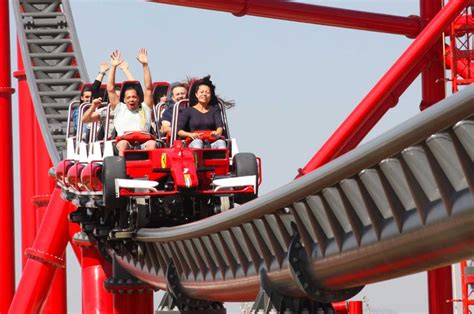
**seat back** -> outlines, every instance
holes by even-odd
[[[170,84],[167,82],[154,82],[153,85],[153,99],[154,105],[158,105],[160,102],[160,98],[167,95]]]
[[[169,146],[172,147],[174,142],[174,141],[178,139],[178,122],[180,111],[181,111],[185,108],[189,107],[189,101],[188,99],[184,99],[174,104],[173,109],[173,114],[171,124],[171,133]]]

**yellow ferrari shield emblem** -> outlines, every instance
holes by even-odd
[[[161,166],[162,168],[166,168],[167,166],[167,157],[166,153],[162,153],[161,156]]]

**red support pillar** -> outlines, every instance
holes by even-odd
[[[67,295],[66,272],[66,267],[61,267],[56,269],[49,291],[47,298],[41,309],[41,313],[44,314],[67,313]],[[51,196],[50,194],[45,194],[43,195],[38,195],[33,198],[33,203],[36,207],[36,221],[38,222],[37,229],[39,229],[45,215],[45,212]],[[64,265],[66,264],[65,253],[60,257],[64,260]],[[49,182],[44,182],[48,185],[49,185]],[[39,177],[37,174],[37,180]],[[43,175],[45,178],[47,175]]]
[[[429,52],[430,65],[422,72],[421,81],[422,79],[422,100],[420,108],[422,110],[432,105],[445,98],[445,71],[443,47],[443,39],[441,34],[439,34],[438,38]],[[435,0],[420,0],[420,15],[422,19],[429,23],[442,8],[441,1]]]
[[[20,147],[21,195],[22,215],[22,252],[24,252],[33,245],[37,230],[41,224],[42,218],[53,187],[53,185],[48,175],[48,170],[52,166],[36,116],[28,84],[26,79],[20,47],[17,44],[18,66],[18,71],[14,73],[18,80],[19,88],[19,108],[21,108],[19,122],[20,128],[20,140],[22,144]],[[67,302],[66,273],[65,269],[57,269],[48,298],[42,309],[43,313],[50,313],[67,312]],[[27,259],[25,254],[22,254],[22,265],[24,266]],[[37,154],[38,151],[46,153]]]
[[[114,294],[113,299],[114,310],[113,314],[141,313],[148,314],[153,314],[153,292],[145,292],[140,294]]]
[[[88,242],[85,244],[84,242],[80,245],[82,254],[82,260],[81,264],[82,268],[82,314],[109,313],[113,313],[113,295],[105,289],[104,283],[112,274],[111,264],[102,257],[94,243]],[[138,313],[143,313],[134,308],[131,312]]]
[[[44,153],[35,155],[35,195],[34,200],[36,200],[36,214],[39,230],[51,192],[54,187],[53,182],[49,177],[48,172],[52,165],[43,137],[37,118],[34,118],[34,145],[30,156],[34,155],[33,150],[45,152]],[[61,267],[56,270],[47,299],[44,304],[43,309],[43,314],[54,313],[67,313],[67,295],[66,272],[66,268]],[[65,259],[65,254],[61,257]],[[43,203],[45,199],[47,203]]]
[[[61,189],[55,188],[52,194],[48,207],[45,212],[44,221],[40,227],[32,248],[27,250],[28,259],[18,286],[17,292],[14,297],[8,313],[24,313],[26,314],[39,312],[48,294],[51,283],[57,268],[64,267],[64,261],[62,257],[68,242],[68,224],[67,217],[70,208],[70,204],[61,198]]]
[[[429,52],[431,63],[422,73],[422,101],[419,109],[423,110],[445,98],[446,94],[445,89],[445,70],[443,50],[443,39],[440,33],[435,43]],[[452,299],[452,279],[451,266],[447,266],[439,269],[428,271],[428,282],[429,310],[430,314],[453,314],[453,309],[452,304],[446,301]],[[420,16],[427,22],[431,21],[442,8],[441,1],[435,0],[420,0]]]
[[[349,314],[363,314],[363,302],[361,301],[349,301],[348,305],[349,309]]]
[[[113,294],[113,314],[124,314],[133,312],[147,314],[153,314],[153,294],[154,288],[146,283],[142,282],[133,276],[123,268],[120,265],[114,257],[113,264],[113,276],[108,279],[106,283],[106,289]]]
[[[18,107],[20,108],[19,127],[20,143],[21,141],[20,149],[21,201],[21,209],[22,255],[22,266],[25,266],[27,259],[24,253],[26,249],[32,247],[36,234],[37,227],[36,216],[36,209],[32,202],[33,196],[35,196],[35,162],[33,157],[34,147],[34,130],[33,126],[36,120],[32,101],[25,73],[19,44],[17,42],[17,50],[18,70],[13,74],[18,81]]]
[[[113,313],[113,295],[106,290],[104,283],[112,274],[111,265],[100,253],[95,242],[91,241],[85,233],[81,232],[80,226],[75,223],[69,223],[69,236],[71,245],[77,258],[80,263],[82,271],[82,314],[89,314],[104,313],[109,314]]]
[[[336,314],[348,314],[348,302],[346,301],[338,301],[340,302],[336,302],[332,303],[332,305],[333,309]]]
[[[9,13],[9,1],[0,1],[0,116],[2,120],[0,124],[0,134],[2,134],[2,145],[0,145],[0,254],[0,313],[6,313],[14,296],[15,286],[15,268],[14,245],[14,223],[13,200],[13,175],[12,140],[11,95],[14,91],[11,84],[10,46]]]

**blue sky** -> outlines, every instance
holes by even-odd
[[[71,0],[75,22],[83,54],[91,80],[96,76],[99,62],[109,60],[110,52],[117,48],[122,51],[135,77],[141,79],[141,69],[135,57],[139,47],[148,48],[153,81],[176,81],[191,76],[211,74],[219,95],[236,100],[237,106],[228,112],[231,133],[238,141],[241,151],[250,151],[261,157],[263,162],[263,184],[260,191],[266,193],[292,180],[298,168],[303,166],[409,45],[411,40],[403,36],[359,31],[252,17],[235,17],[230,14],[129,0]],[[368,298],[371,309],[394,313],[426,313],[427,309],[426,274],[419,274],[399,279],[368,286],[356,298]],[[399,0],[373,1],[323,1],[304,2],[406,16],[419,13],[418,1]],[[399,104],[389,112],[369,135],[369,139],[389,129],[417,113],[420,100],[420,81],[416,80],[401,99]],[[70,312],[80,312],[79,290],[71,283],[79,281],[80,272],[72,254],[68,261],[73,271],[69,273]],[[228,313],[238,313],[238,306],[232,306]],[[12,44],[16,39],[12,28]],[[13,62],[17,59],[12,53]]]

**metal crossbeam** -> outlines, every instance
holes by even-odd
[[[234,209],[192,224],[168,228],[139,230],[135,239],[139,249],[126,250],[124,245],[115,252],[124,266],[137,277],[162,289],[166,288],[165,273],[170,261],[176,266],[184,291],[193,298],[220,301],[253,300],[259,289],[259,271],[265,268],[269,282],[284,294],[291,296],[301,296],[307,293],[301,280],[306,278],[291,273],[298,261],[289,261],[289,250],[293,235],[298,234],[307,259],[304,273],[309,274],[306,283],[327,291],[334,291],[334,299],[338,296],[338,290],[349,289],[453,263],[474,255],[474,197],[474,121],[471,117],[474,113],[474,86],[470,86],[420,114],[380,137],[350,152],[319,169],[256,200]]]
[[[71,11],[68,0],[14,0],[14,8],[19,39],[26,75],[36,114],[51,159],[55,165],[59,160],[59,151],[65,149],[65,140],[68,106],[70,102],[79,98],[82,84],[89,81],[73,22]]]

